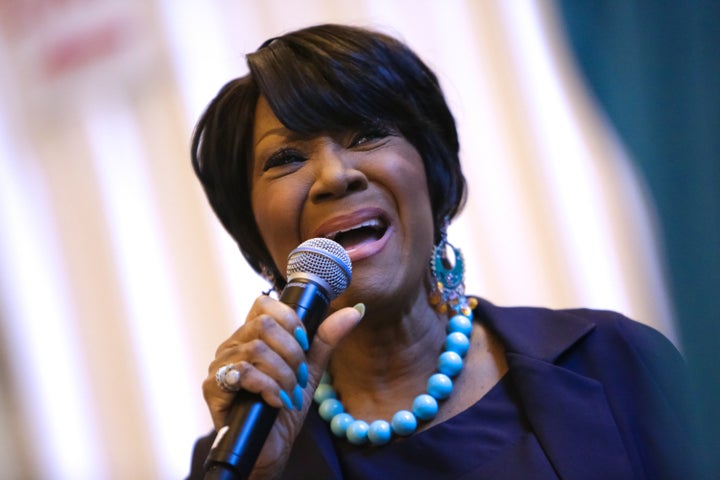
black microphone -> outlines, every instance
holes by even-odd
[[[314,238],[304,242],[288,255],[287,283],[280,297],[280,301],[294,308],[305,327],[310,343],[320,323],[325,319],[330,301],[345,291],[352,278],[352,270],[350,258],[342,246],[327,238]],[[236,395],[225,425],[219,429],[215,440],[204,465],[206,472],[204,480],[234,480],[247,478],[251,471],[277,416],[278,409],[267,405],[258,394],[240,391]]]

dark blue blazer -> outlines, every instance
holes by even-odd
[[[689,394],[684,361],[671,343],[656,330],[613,312],[586,310],[557,311],[538,308],[502,308],[481,300],[476,314],[505,344],[510,376],[520,395],[523,408],[540,443],[559,477],[563,479],[682,479],[697,478],[696,450],[692,449],[689,412]]]
[[[682,479],[698,479],[699,471],[691,443],[688,395],[684,362],[675,347],[656,330],[613,312],[582,309],[558,310],[530,307],[500,307],[480,299],[474,315],[497,335],[505,347],[510,379],[518,392],[523,410],[540,445],[558,478],[567,480]],[[295,444],[289,465],[303,464],[302,473],[294,469],[286,472],[286,478],[340,478],[340,468],[328,435],[319,436],[312,426],[320,417],[311,414]],[[202,478],[201,467],[212,440],[212,434],[196,443],[190,478]]]

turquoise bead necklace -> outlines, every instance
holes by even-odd
[[[450,302],[439,302],[434,304],[437,310],[451,312],[443,351],[438,358],[438,371],[429,377],[427,384],[427,391],[415,397],[410,410],[400,410],[393,415],[390,422],[380,419],[371,422],[355,419],[345,411],[344,407],[332,386],[330,376],[326,373],[314,394],[314,400],[319,406],[319,413],[322,418],[330,423],[331,433],[340,438],[346,438],[351,444],[360,445],[368,443],[375,445],[383,445],[389,442],[394,434],[400,436],[408,436],[416,431],[419,422],[432,420],[437,414],[439,406],[438,402],[447,399],[453,391],[453,380],[462,370],[465,356],[469,349],[472,329],[472,310],[476,304],[476,300],[462,295]],[[440,295],[443,286],[439,283]]]

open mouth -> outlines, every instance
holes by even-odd
[[[328,238],[337,242],[347,250],[351,250],[368,243],[376,241],[383,237],[388,227],[385,221],[378,218],[368,220],[364,221],[357,225],[325,235]]]

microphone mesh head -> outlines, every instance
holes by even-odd
[[[325,281],[333,291],[327,292],[332,299],[342,294],[351,281],[352,275],[351,261],[345,249],[335,241],[325,238],[313,238],[302,243],[288,255],[287,276],[289,281],[294,274],[304,273],[314,275]]]

